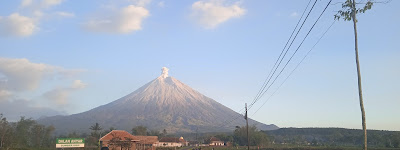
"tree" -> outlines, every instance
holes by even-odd
[[[42,147],[42,145],[44,137],[45,126],[43,125],[38,124],[34,124],[31,128],[31,129],[30,133],[31,131],[32,145],[34,147]]]
[[[358,46],[357,27],[357,23],[356,14],[359,13],[365,13],[365,11],[371,9],[373,2],[369,0],[365,3],[364,7],[360,8],[356,8],[356,4],[355,0],[346,0],[342,5],[343,10],[338,11],[338,12],[339,13],[334,16],[338,21],[342,16],[345,21],[349,21],[352,20],[353,22],[355,41],[355,51],[356,61],[358,80],[358,91],[360,106],[362,117],[362,125],[364,133],[364,150],[367,150],[367,136],[366,121],[364,105],[362,92],[361,79],[361,74],[359,61],[358,50]]]
[[[254,146],[264,146],[268,145],[268,141],[269,141],[267,136],[264,132],[260,131],[253,125],[254,126],[249,126],[249,135],[250,141],[249,145]],[[233,139],[235,143],[236,144],[243,145],[247,145],[247,130],[245,126],[241,127],[239,127],[237,126],[234,132]]]
[[[105,135],[109,133],[114,130],[116,130],[116,128],[112,127],[111,126],[108,130],[104,130],[102,133],[102,135]]]
[[[94,131],[95,133],[99,133],[97,132],[103,129],[102,128],[99,124],[99,123],[96,122],[94,125],[89,128],[90,129]]]
[[[163,137],[167,135],[167,133],[166,129],[163,129],[162,134]]]
[[[100,134],[100,130],[101,132],[102,128],[99,124],[99,123],[96,122],[96,123],[89,128],[90,129],[92,130],[91,136],[89,138],[89,142],[95,145],[99,146],[98,143],[99,140],[101,135]]]
[[[137,126],[133,128],[132,129],[132,134],[135,135],[143,135],[143,136],[147,135],[147,128],[144,126]]]
[[[15,132],[16,140],[15,138],[16,145],[20,148],[30,147],[30,146],[32,143],[31,139],[32,137],[30,136],[32,132],[31,131],[31,127],[37,123],[32,119],[30,117],[29,119],[25,119],[25,117],[21,117],[19,121],[16,123]]]
[[[4,147],[7,143],[7,141],[9,141],[11,135],[10,133],[12,129],[7,120],[4,116],[3,118],[3,114],[0,114],[0,149]]]
[[[161,131],[155,130],[149,130],[151,131],[147,132],[147,135],[150,136],[159,136],[163,134],[159,132]]]

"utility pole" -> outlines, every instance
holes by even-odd
[[[247,135],[247,140],[248,150],[250,150],[250,144],[249,146],[250,143],[249,136],[248,121],[248,117],[247,113],[248,115],[247,110],[247,103],[245,103],[245,111],[246,109],[245,116],[246,123]]]

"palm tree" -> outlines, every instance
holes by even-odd
[[[90,127],[90,129],[94,131],[96,134],[97,132],[98,131],[102,130],[102,127],[99,125],[100,124],[96,122],[93,126]]]

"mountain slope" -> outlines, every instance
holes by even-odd
[[[232,131],[236,125],[244,125],[245,120],[241,117],[229,124],[223,125],[227,120],[239,117],[241,115],[194,90],[178,80],[172,77],[168,77],[167,69],[164,67],[162,75],[133,92],[117,100],[110,103],[85,112],[68,116],[58,116],[50,117],[39,120],[39,122],[49,125],[52,124],[56,127],[58,133],[73,131],[87,132],[89,127],[96,122],[100,123],[104,128],[113,127],[130,131],[134,126],[143,125],[153,130],[160,130],[165,129],[170,133],[195,132],[197,129],[199,132]],[[276,125],[266,125],[250,119],[248,124],[255,124],[259,129],[268,130],[277,129]]]

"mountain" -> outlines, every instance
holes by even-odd
[[[230,131],[234,130],[235,126],[241,126],[246,125],[242,115],[213,100],[203,95],[173,77],[168,77],[168,69],[163,67],[161,76],[160,76],[133,92],[123,97],[108,104],[97,107],[88,111],[67,116],[56,116],[39,119],[38,122],[47,125],[54,125],[56,128],[56,133],[67,133],[72,131],[83,132],[88,132],[90,126],[97,122],[104,128],[112,127],[129,131],[135,126],[142,125],[152,130],[161,130],[166,129],[168,133],[178,133],[203,132]],[[255,125],[262,130],[272,130],[279,128],[274,125],[268,125],[249,119],[249,125]],[[231,122],[234,118],[239,118]]]

